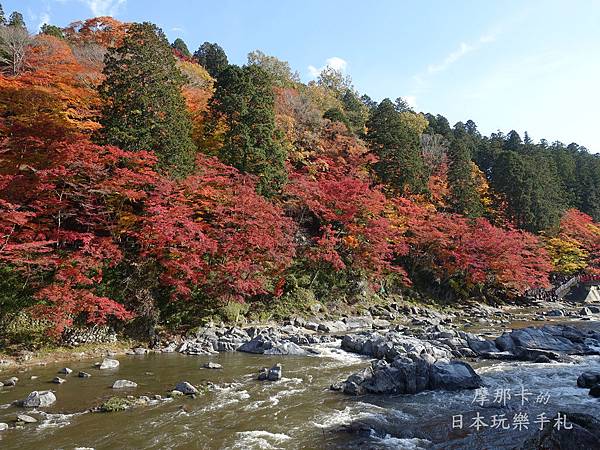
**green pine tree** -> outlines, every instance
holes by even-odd
[[[449,163],[448,172],[448,180],[451,192],[450,203],[453,211],[471,217],[480,217],[483,213],[483,206],[472,174],[470,142],[465,133],[459,133],[452,141],[448,151],[448,159]]]
[[[189,58],[192,56],[186,44],[181,38],[177,38],[171,45],[171,47],[179,52],[184,56]]]
[[[367,124],[367,139],[372,149],[380,159],[375,168],[383,182],[387,183],[402,192],[407,190],[414,193],[426,192],[426,181],[425,168],[420,148],[419,135],[402,122],[400,114],[396,111],[395,106],[389,99],[385,99],[377,106]]]
[[[106,78],[100,88],[100,94],[105,104],[100,121],[103,127],[100,133],[99,140],[104,143],[114,145],[130,151],[145,150],[153,150],[159,158],[159,164],[162,169],[174,176],[182,176],[193,170],[195,148],[191,136],[191,123],[181,91],[184,79],[175,64],[175,59],[163,32],[152,23],[132,24],[121,46],[109,50],[105,58],[104,74]]]
[[[285,161],[287,155],[281,143],[281,138],[275,124],[274,95],[269,75],[261,68],[255,65],[240,67],[232,65],[222,71],[218,79],[216,91],[211,101],[211,108],[214,114],[212,127],[218,121],[223,121],[227,129],[224,138],[224,144],[218,156],[226,163],[233,166],[243,172],[257,175],[259,179],[257,191],[266,196],[271,196],[278,192],[286,180]]]
[[[23,16],[20,12],[14,11],[9,17],[8,26],[12,26],[25,28],[26,26]]]
[[[6,18],[4,10],[1,4],[0,5],[0,26],[5,26],[7,22],[6,23]]]
[[[228,67],[228,59],[223,49],[218,44],[214,43],[204,42],[194,54],[194,58],[206,69],[213,78],[217,78],[224,69]]]

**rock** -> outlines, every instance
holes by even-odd
[[[565,316],[565,312],[562,310],[558,309],[554,309],[547,312],[546,311],[546,316],[553,317],[560,317]]]
[[[124,380],[117,380],[113,383],[112,388],[113,389],[126,389],[135,388],[137,387],[137,383],[127,380],[122,379]]]
[[[66,380],[62,378],[58,377],[54,377],[56,378],[53,378],[52,383],[58,384],[62,384],[66,382]]]
[[[327,333],[332,333],[343,332],[347,331],[347,327],[345,323],[341,321],[324,321],[319,324],[318,330]]]
[[[61,369],[60,369],[58,373],[61,374],[69,375],[70,374],[73,372],[72,369],[66,367]]]
[[[589,308],[588,307],[584,307],[579,311],[579,315],[584,316],[589,316],[593,314]]]
[[[178,390],[173,390],[169,392],[169,396],[172,397],[182,396],[184,395],[183,392],[182,392]]]
[[[257,379],[260,381],[279,381],[282,377],[282,366],[278,363],[269,369],[263,368],[259,373]]]
[[[538,432],[536,436],[525,442],[521,448],[524,450],[535,449],[554,449],[567,450],[600,449],[600,421],[592,416],[581,413],[570,413],[560,412],[561,416],[565,417],[570,429],[556,427],[554,420],[547,424],[541,432]]]
[[[540,355],[532,362],[537,363],[551,363],[553,362],[548,356],[544,355]]]
[[[389,329],[390,327],[390,323],[388,320],[382,319],[374,319],[372,325],[373,328],[376,329]]]
[[[278,355],[293,355],[302,356],[307,354],[307,352],[296,344],[287,339],[281,338],[278,335],[268,333],[264,334],[260,334],[238,348],[238,351],[257,354]]]
[[[469,365],[461,361],[437,360],[428,355],[420,356],[412,353],[409,357],[399,357],[391,363],[381,360],[373,362],[371,366],[348,377],[342,388],[343,392],[350,395],[359,395],[367,393],[382,394],[413,394],[427,390],[449,390],[472,389],[480,387],[482,383],[481,379]]]
[[[28,415],[22,414],[18,415],[17,416],[17,421],[27,423],[36,423],[37,421],[36,419]]]
[[[114,359],[105,358],[102,362],[98,368],[102,370],[107,369],[115,369],[119,367],[119,361]]]
[[[296,317],[293,321],[293,325],[294,325],[297,327],[304,328],[306,324],[306,320],[300,317]]]
[[[5,431],[6,431],[9,427],[7,423],[0,423],[0,432]]]
[[[369,316],[359,316],[355,317],[348,317],[343,320],[346,325],[347,329],[367,329],[372,328],[373,324],[373,319]]]
[[[600,307],[598,306],[587,306],[588,310],[593,314],[600,314]]]
[[[91,374],[88,373],[83,371],[81,371],[78,373],[78,377],[83,378],[87,378],[91,377]]]
[[[304,325],[304,328],[309,329],[307,330],[317,331],[319,327],[319,325],[318,323],[309,321]]]
[[[17,377],[12,377],[2,382],[3,386],[15,386],[16,384],[19,380]]]
[[[286,342],[277,344],[272,347],[264,352],[265,355],[285,355],[302,356],[307,355],[307,351],[303,349],[295,343],[291,342]]]
[[[591,388],[589,392],[589,395],[593,397],[598,398],[600,397],[600,383],[598,383]]]
[[[49,391],[32,391],[22,402],[22,406],[29,408],[48,407],[56,402],[56,397],[53,392]]]
[[[596,384],[600,383],[600,372],[595,372],[590,371],[582,373],[578,378],[577,381],[577,386],[583,388],[590,388]]]
[[[149,351],[149,350],[145,348],[138,347],[133,349],[133,354],[138,355],[145,355],[150,352]]]
[[[222,369],[222,365],[211,361],[209,361],[203,365],[204,368],[209,369]]]
[[[198,389],[187,381],[183,381],[185,382],[180,382],[176,385],[174,390],[186,395],[197,394],[199,393]]]
[[[37,375],[33,375],[29,378],[32,380],[35,380],[39,378]],[[0,385],[1,387],[1,383]]]

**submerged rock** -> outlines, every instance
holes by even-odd
[[[78,373],[78,377],[83,378],[87,378],[91,377],[91,374],[88,373],[83,371],[81,371]]]
[[[113,389],[127,389],[136,388],[138,384],[132,381],[126,380],[122,379],[124,380],[117,380],[113,383],[112,388]]]
[[[427,390],[450,390],[473,389],[480,387],[482,383],[481,379],[467,363],[460,361],[452,361],[443,359],[437,360],[428,355],[419,356],[411,353],[408,357],[399,357],[391,363],[381,360],[373,362],[371,366],[350,376],[341,386],[342,392],[352,395],[359,395],[367,393],[384,394],[413,394]]]
[[[209,361],[203,365],[204,368],[209,369],[222,369],[222,365],[211,361]]]
[[[598,398],[600,397],[600,383],[597,384],[593,386],[592,387],[589,392],[589,395],[593,397]]]
[[[62,384],[66,382],[66,380],[60,377],[57,377],[53,378],[52,382],[56,384]]]
[[[7,430],[9,427],[7,423],[0,423],[0,432]]]
[[[49,391],[32,391],[22,402],[22,406],[29,408],[48,407],[56,402],[56,397],[53,392]]]
[[[60,369],[58,373],[61,374],[69,375],[70,374],[73,372],[71,368],[66,367],[61,369]]]
[[[105,358],[99,366],[99,369],[103,370],[106,369],[116,369],[120,364],[118,360],[113,359]]]
[[[22,414],[18,415],[17,416],[17,421],[27,423],[36,423],[37,421],[38,420],[33,417],[28,415]]]

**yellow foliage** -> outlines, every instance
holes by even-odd
[[[415,132],[420,135],[428,128],[429,122],[422,113],[416,113],[408,111],[400,112],[401,121],[408,127]]]
[[[588,264],[589,254],[583,249],[577,240],[566,237],[562,238],[558,237],[554,237],[546,240],[545,247],[551,259],[556,271],[565,274],[571,274],[586,268]]]

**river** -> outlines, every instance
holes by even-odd
[[[369,359],[342,351],[337,343],[315,345],[321,355],[300,357],[252,355],[237,352],[208,356],[187,356],[176,353],[139,356],[119,356],[120,366],[117,370],[99,370],[93,367],[94,360],[84,360],[31,368],[16,374],[2,373],[3,379],[15,374],[20,380],[16,387],[0,389],[0,422],[13,422],[17,414],[28,413],[39,421],[0,433],[0,448],[25,450],[90,448],[97,449],[260,449],[383,448],[410,449],[443,448],[512,448],[522,442],[530,431],[536,429],[535,419],[541,412],[552,418],[559,409],[583,412],[600,418],[600,401],[588,396],[588,390],[577,388],[576,379],[584,370],[600,370],[600,359],[596,357],[578,357],[576,363],[537,364],[518,362],[482,362],[473,364],[489,391],[489,397],[482,406],[475,402],[475,391],[445,392],[426,392],[410,396],[374,396],[350,397],[328,389],[331,383],[345,379],[351,373],[369,364]],[[209,385],[208,391],[194,399],[188,397],[157,401],[125,411],[110,413],[93,413],[88,410],[114,395],[163,395],[184,379],[197,386]],[[529,428],[525,430],[483,428],[478,432],[469,427],[472,418],[478,411],[489,425],[492,415],[511,417],[519,411],[529,413]],[[56,390],[57,403],[43,411],[27,410],[10,405],[12,401],[26,397],[30,391],[49,389]],[[283,364],[283,379],[277,382],[258,382],[255,375],[263,367],[269,367],[278,362]],[[121,391],[110,389],[116,379],[129,379],[139,384],[136,389]],[[74,370],[63,385],[50,384],[59,369],[65,365]],[[495,392],[509,389],[512,395],[505,405],[494,401]],[[202,365],[209,360],[223,365],[221,370],[203,369]],[[79,369],[91,373],[93,377],[85,379],[76,376]],[[522,387],[529,394],[527,402],[517,396]],[[462,429],[452,422],[462,414],[464,423]]]

